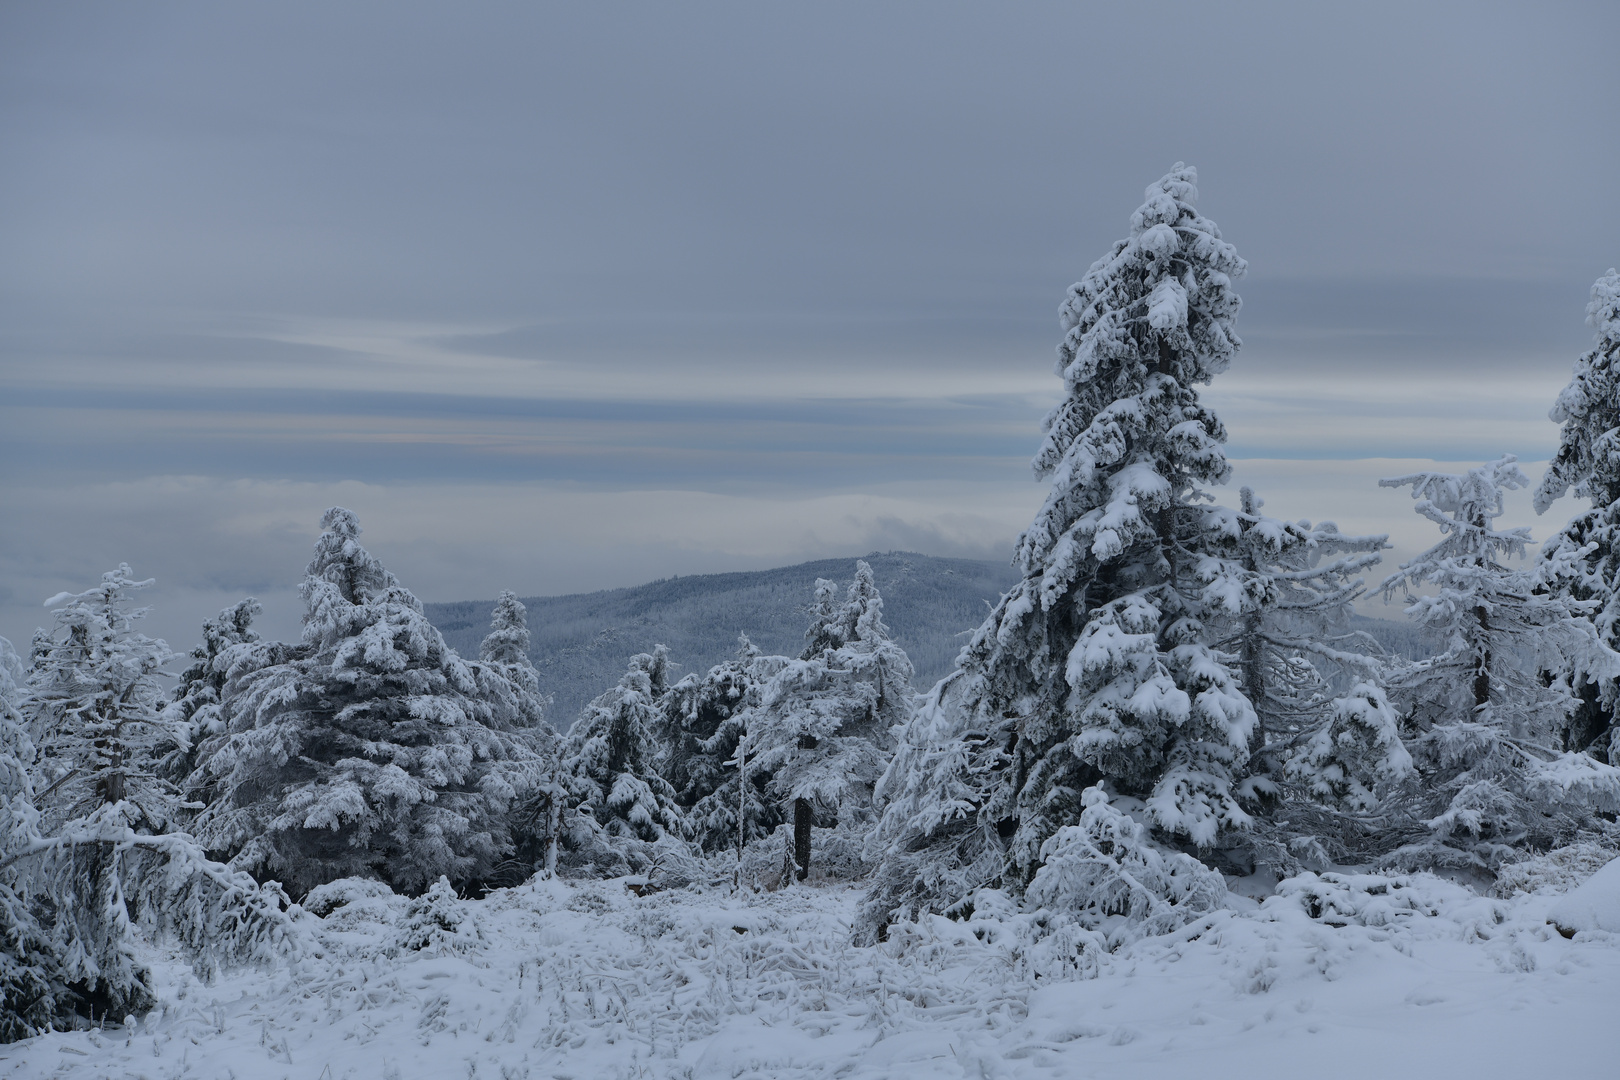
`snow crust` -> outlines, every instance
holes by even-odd
[[[934,917],[900,927],[876,948],[848,945],[857,891],[796,886],[768,895],[701,889],[636,896],[623,882],[538,882],[468,902],[442,891],[414,903],[373,887],[326,887],[318,905],[328,915],[300,917],[310,945],[291,966],[200,982],[180,957],[154,957],[161,1007],[133,1026],[50,1034],[0,1048],[0,1075],[39,1077],[376,1078],[799,1078],[1245,1077],[1295,1075],[1307,1060],[1312,1078],[1364,1077],[1370,1061],[1382,1077],[1548,1075],[1602,1077],[1612,1065],[1612,1005],[1620,996],[1620,936],[1592,928],[1566,940],[1546,921],[1553,906],[1593,895],[1620,898],[1620,861],[1563,899],[1540,892],[1492,899],[1432,876],[1301,875],[1270,891],[1235,882],[1226,903],[1173,932],[1107,950],[1074,951],[1073,939],[1048,934],[988,892],[963,921]]]

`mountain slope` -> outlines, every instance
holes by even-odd
[[[530,654],[540,674],[542,691],[554,698],[548,717],[564,730],[589,700],[617,682],[631,656],[666,644],[679,674],[705,670],[736,652],[738,633],[746,633],[764,652],[798,655],[816,578],[832,578],[845,588],[854,574],[855,558],[822,560],[771,570],[670,578],[634,587],[565,596],[526,598],[532,640]],[[867,555],[885,603],[885,619],[896,641],[906,649],[917,671],[915,685],[922,690],[949,671],[967,633],[979,625],[989,606],[1016,582],[1016,570],[998,563],[889,552]],[[462,656],[477,657],[480,640],[488,630],[493,600],[424,604],[427,615]]]

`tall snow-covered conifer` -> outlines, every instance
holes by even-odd
[[[1203,845],[1249,820],[1233,789],[1256,726],[1255,714],[1207,621],[1211,576],[1237,571],[1222,560],[1226,518],[1204,506],[1202,488],[1228,479],[1224,426],[1200,401],[1196,388],[1227,369],[1240,344],[1231,327],[1241,304],[1232,284],[1247,266],[1196,206],[1196,170],[1180,164],[1151,187],[1122,239],[1070,291],[1060,313],[1065,335],[1056,365],[1065,397],[1044,421],[1045,440],[1032,465],[1051,484],[1045,503],[1019,541],[1015,562],[1024,575],[980,627],[957,661],[961,673],[930,700],[924,752],[902,752],[895,762],[930,773],[941,803],[923,800],[907,820],[897,810],[916,801],[918,778],[889,774],[883,789],[893,799],[881,835],[900,861],[883,871],[873,894],[907,898],[903,907],[950,906],[988,867],[987,849],[1005,843],[1001,872],[1017,887],[1037,870],[1044,841],[1082,816],[1081,791],[1106,781],[1115,794],[1142,798],[1159,829]]]
[[[526,791],[511,813],[511,829],[515,846],[514,857],[498,866],[486,883],[497,885],[519,884],[537,870],[550,875],[555,869],[564,808],[568,801],[569,785],[562,769],[562,739],[544,716],[544,703],[539,690],[539,676],[529,656],[530,639],[526,608],[510,589],[501,593],[493,609],[490,630],[481,643],[479,660],[469,664],[481,698],[490,703],[496,722],[526,744],[533,756],[520,786]]]
[[[1572,378],[1549,413],[1552,420],[1562,425],[1559,449],[1533,496],[1538,515],[1569,491],[1590,501],[1591,508],[1577,515],[1542,548],[1542,577],[1553,590],[1578,600],[1596,602],[1590,616],[1607,646],[1620,649],[1620,273],[1612,269],[1594,283],[1587,309],[1588,321],[1597,332],[1594,347],[1576,361]],[[1562,740],[1569,749],[1588,749],[1610,763],[1620,764],[1620,727],[1615,720],[1620,688],[1612,678],[1566,666],[1581,701]]]

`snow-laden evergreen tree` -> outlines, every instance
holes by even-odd
[[[539,690],[539,676],[529,656],[530,639],[526,608],[510,590],[501,592],[492,612],[491,629],[481,643],[479,661],[470,665],[483,698],[493,703],[497,717],[513,729],[513,735],[526,743],[534,758],[524,785],[526,793],[510,815],[515,850],[512,858],[499,865],[486,883],[494,886],[519,884],[537,871],[550,875],[555,870],[565,808],[569,800],[570,786],[562,768],[562,740],[544,717],[544,703]]]
[[[197,746],[202,738],[224,731],[219,703],[227,681],[226,652],[233,646],[258,642],[259,636],[250,624],[262,609],[258,601],[250,596],[203,623],[203,641],[189,653],[192,663],[180,676],[173,700],[164,713],[166,730],[158,748],[159,757],[157,769],[160,776],[177,783],[183,783],[194,769]]]
[[[43,703],[34,701],[10,642],[0,637],[0,1043],[110,1015],[117,1020],[153,1004],[150,974],[140,956],[138,932],[167,931],[205,974],[222,963],[269,959],[293,944],[283,895],[210,861],[188,836],[149,834],[150,816],[128,802],[105,803],[106,783],[89,785],[92,794],[42,816],[35,795],[62,781],[61,758],[39,759],[25,712],[48,721],[64,718],[61,641],[35,653],[57,677],[41,684],[53,695]],[[83,630],[81,654],[108,653],[93,644],[106,617],[85,619],[68,609],[58,625]],[[97,607],[123,588],[105,579],[101,588],[71,599]],[[143,780],[125,758],[125,796]]]
[[[786,663],[761,690],[759,704],[749,712],[744,747],[753,766],[771,774],[770,789],[792,810],[795,864],[800,881],[810,873],[812,827],[818,818],[859,826],[870,813],[872,790],[887,765],[893,733],[910,718],[912,667],[904,651],[891,640],[882,618],[882,602],[869,565],[861,560],[844,602],[837,610],[823,610],[827,591],[819,581],[806,657]]]
[[[1413,761],[1401,739],[1399,719],[1381,688],[1372,682],[1357,682],[1344,697],[1334,699],[1328,722],[1315,729],[1289,759],[1286,766],[1289,778],[1302,786],[1310,798],[1335,808],[1364,813],[1379,809],[1393,789],[1413,777]]]
[[[789,660],[764,654],[744,635],[740,635],[737,656],[713,667],[701,677],[694,673],[678,681],[664,698],[661,719],[662,757],[659,770],[675,789],[693,839],[708,853],[737,847],[739,814],[743,822],[743,843],[768,835],[783,820],[778,802],[767,794],[771,773],[738,758],[738,749],[751,709],[759,704],[763,687]],[[739,789],[741,764],[747,771],[747,788]]]
[[[1550,419],[1562,425],[1559,449],[1533,496],[1538,515],[1571,490],[1591,503],[1542,547],[1542,577],[1550,589],[1577,600],[1596,602],[1590,616],[1608,647],[1620,649],[1620,274],[1612,268],[1593,284],[1586,317],[1597,333],[1594,347],[1576,361],[1573,375],[1550,412]],[[1580,701],[1562,738],[1565,748],[1587,750],[1609,763],[1620,764],[1620,728],[1614,720],[1620,689],[1614,679],[1567,664],[1559,669],[1571,679]]]
[[[71,819],[87,817],[103,806],[129,826],[147,831],[164,832],[174,819],[178,801],[174,787],[156,775],[156,748],[166,733],[162,715],[167,696],[159,678],[174,656],[163,641],[150,638],[134,629],[149,609],[133,607],[137,592],[151,585],[151,580],[135,580],[127,563],[104,575],[99,586],[78,594],[61,593],[46,602],[54,611],[56,630],[37,646],[28,682],[27,715],[49,783],[39,794],[51,828]]]
[[[333,507],[322,518],[322,533],[300,589],[306,609],[302,644],[248,643],[228,648],[224,731],[203,741],[191,786],[208,803],[196,822],[199,838],[240,868],[285,882],[298,896],[324,882],[354,876],[377,876],[400,891],[415,893],[443,875],[460,882],[482,880],[511,848],[506,819],[511,802],[523,795],[535,767],[533,752],[511,729],[517,715],[511,684],[491,668],[478,671],[460,659],[423,615],[420,602],[359,544],[360,526],[351,511]]]
[[[496,727],[533,733],[545,745],[556,742],[556,732],[544,719],[544,700],[539,693],[539,673],[528,655],[528,610],[508,588],[497,601],[489,621],[489,631],[478,648],[478,660],[469,665],[481,685],[481,696],[496,708]]]
[[[72,1010],[74,1002],[62,976],[63,958],[52,951],[49,928],[42,923],[26,891],[18,888],[17,874],[5,872],[39,840],[39,819],[30,770],[35,761],[35,749],[22,714],[24,669],[10,641],[0,636],[0,868],[0,932],[0,1043],[7,1043],[36,1034]]]
[[[609,838],[656,842],[667,836],[682,837],[686,828],[674,788],[655,770],[655,731],[659,722],[659,699],[667,689],[667,655],[661,646],[653,653],[634,656],[619,683],[590,702],[569,730],[563,748],[564,771],[570,776],[580,827],[598,830]]]
[[[1250,820],[1235,790],[1258,721],[1229,658],[1216,647],[1210,598],[1232,591],[1218,578],[1236,577],[1241,566],[1222,557],[1229,542],[1228,515],[1207,508],[1202,488],[1228,479],[1222,423],[1199,400],[1197,387],[1227,369],[1240,344],[1231,327],[1241,304],[1232,284],[1247,266],[1196,206],[1196,172],[1181,164],[1146,190],[1146,203],[1132,215],[1129,237],[1119,242],[1072,287],[1060,313],[1065,334],[1056,365],[1065,397],[1044,421],[1045,440],[1032,465],[1051,484],[1045,503],[1019,541],[1015,562],[1024,575],[979,628],[957,662],[962,673],[939,694],[930,745],[960,744],[951,754],[901,754],[897,762],[956,769],[956,782],[935,784],[950,800],[948,814],[929,806],[910,820],[888,820],[884,843],[899,854],[936,850],[949,864],[921,870],[902,888],[883,870],[878,888],[939,910],[960,901],[968,865],[983,870],[979,839],[932,849],[929,838],[940,830],[1006,838],[1005,883],[1020,889],[1040,865],[1042,844],[1061,827],[1079,822],[1082,790],[1105,782],[1114,794],[1143,798],[1158,829],[1202,846]],[[924,900],[925,880],[954,890]],[[915,782],[896,776],[884,790],[904,792]]]
[[[530,634],[527,625],[527,609],[512,591],[504,590],[499,596],[493,610],[490,631],[481,642],[479,659],[483,662],[500,665],[512,681],[537,697],[539,692],[538,675],[529,656]]]
[[[1326,672],[1368,679],[1379,671],[1373,639],[1348,628],[1353,603],[1365,590],[1360,573],[1381,561],[1378,552],[1388,547],[1386,535],[1354,536],[1340,533],[1334,523],[1287,522],[1262,513],[1263,502],[1247,486],[1240,490],[1240,507],[1225,524],[1231,547],[1219,557],[1205,560],[1211,583],[1203,598],[1223,627],[1217,647],[1235,656],[1242,688],[1258,720],[1251,739],[1252,775],[1276,774],[1275,754],[1322,726],[1333,709]]]
[[[1146,827],[1110,804],[1107,793],[1098,786],[1081,793],[1082,812],[1078,823],[1061,828],[1043,844],[1042,865],[1027,888],[1027,901],[1058,922],[1071,921],[1100,937],[1103,948],[1113,948],[1131,937],[1167,933],[1222,905],[1227,891],[1221,875],[1185,853],[1169,852],[1153,842]]]
[[[1539,590],[1535,571],[1506,565],[1505,559],[1522,557],[1530,540],[1528,528],[1498,529],[1505,491],[1529,486],[1512,454],[1459,474],[1427,472],[1380,480],[1380,486],[1412,488],[1416,511],[1442,529],[1442,542],[1406,563],[1383,583],[1386,597],[1400,591],[1410,600],[1406,614],[1448,644],[1445,652],[1394,675],[1389,687],[1404,711],[1411,751],[1423,780],[1414,804],[1430,835],[1395,854],[1397,863],[1447,862],[1490,870],[1518,846],[1557,847],[1597,824],[1593,813],[1620,810],[1620,771],[1579,752],[1562,752],[1559,744],[1575,699],[1565,678],[1543,678],[1543,672],[1573,669],[1612,679],[1620,674],[1620,658],[1604,645],[1586,613],[1592,605]],[[1432,586],[1432,595],[1414,595],[1419,586]]]

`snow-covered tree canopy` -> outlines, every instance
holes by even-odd
[[[575,803],[610,837],[627,837],[649,842],[685,834],[685,823],[673,788],[656,770],[654,733],[659,721],[659,692],[666,677],[667,659],[662,648],[653,654],[637,654],[618,684],[593,700],[569,730],[563,749],[564,768],[572,777]]]
[[[1597,333],[1594,348],[1576,361],[1572,378],[1560,395],[1549,416],[1562,425],[1559,449],[1535,493],[1535,508],[1540,514],[1569,490],[1591,501],[1591,509],[1578,514],[1543,546],[1541,575],[1548,588],[1576,600],[1594,603],[1590,617],[1606,645],[1620,649],[1620,274],[1612,269],[1593,285],[1586,316]],[[1613,763],[1620,763],[1620,727],[1614,719],[1620,688],[1613,679],[1581,668],[1572,661],[1559,669],[1573,681],[1580,703],[1569,732],[1569,745],[1590,750]]]
[[[1056,367],[1066,395],[1044,422],[1046,437],[1033,468],[1051,483],[1045,503],[1019,541],[1016,562],[1026,574],[977,632],[958,662],[968,677],[951,698],[969,713],[958,729],[984,753],[1008,755],[1004,768],[973,767],[974,775],[997,777],[980,806],[1011,835],[1010,861],[1021,881],[1035,871],[1045,839],[1080,816],[1079,792],[1100,782],[1147,799],[1158,827],[1208,845],[1220,829],[1248,822],[1233,793],[1233,778],[1247,756],[1256,716],[1205,623],[1227,588],[1214,579],[1242,568],[1219,560],[1231,538],[1229,515],[1209,509],[1200,486],[1224,483],[1230,471],[1221,447],[1226,431],[1195,389],[1227,369],[1240,343],[1231,326],[1241,304],[1232,284],[1247,268],[1213,223],[1196,211],[1196,171],[1180,164],[1148,190],[1129,231],[1071,290],[1060,312],[1065,333]]]
[[[1533,503],[1539,514],[1570,490],[1601,508],[1620,500],[1620,272],[1611,269],[1593,284],[1586,319],[1596,332],[1595,346],[1576,361],[1570,383],[1561,391],[1548,417],[1562,426],[1559,449],[1536,490]]]
[[[1572,668],[1612,679],[1620,675],[1620,657],[1603,644],[1587,615],[1594,605],[1544,590],[1535,571],[1508,565],[1504,560],[1522,556],[1531,539],[1527,528],[1497,529],[1505,492],[1530,483],[1511,454],[1460,474],[1425,472],[1379,481],[1382,486],[1412,488],[1416,512],[1437,524],[1444,535],[1440,543],[1406,563],[1383,583],[1386,595],[1402,590],[1410,601],[1407,614],[1447,644],[1446,652],[1397,672],[1389,683],[1415,737],[1411,748],[1424,783],[1416,799],[1433,837],[1401,857],[1414,864],[1448,857],[1483,868],[1493,867],[1517,845],[1557,846],[1593,824],[1592,814],[1620,809],[1620,771],[1582,754],[1564,752],[1561,743],[1575,701],[1567,678],[1542,676]],[[1413,595],[1418,586],[1432,587],[1431,595]]]
[[[423,615],[420,602],[358,543],[359,525],[351,511],[333,507],[322,519],[323,530],[300,590],[306,605],[302,646],[245,643],[229,650],[225,732],[204,742],[192,787],[208,802],[196,825],[208,848],[231,855],[234,865],[280,879],[297,893],[342,876],[379,876],[401,890],[419,891],[444,874],[459,882],[480,878],[510,849],[505,813],[535,776],[539,764],[527,742],[509,733],[514,688],[490,666],[477,670],[457,657]]]
[[[776,799],[763,797],[772,774],[754,764],[748,770],[748,791],[740,792],[737,753],[751,714],[767,682],[789,662],[785,657],[765,655],[743,634],[735,658],[716,665],[703,675],[691,674],[677,682],[663,700],[660,724],[660,772],[674,785],[694,840],[707,851],[728,850],[736,845],[739,813],[743,816],[746,840],[765,835],[783,819]]]
[[[181,674],[173,701],[165,711],[164,719],[168,729],[166,740],[160,747],[159,773],[170,780],[182,783],[195,767],[196,748],[202,738],[223,732],[223,722],[220,706],[228,675],[227,653],[233,646],[258,642],[259,636],[251,624],[262,608],[255,598],[246,598],[203,624],[203,641],[189,653],[193,663]]]
[[[147,637],[133,629],[148,609],[132,607],[136,592],[151,585],[151,580],[136,580],[126,563],[103,575],[98,587],[76,594],[60,593],[45,603],[54,610],[56,629],[46,640],[36,641],[33,668],[28,680],[28,717],[33,737],[42,752],[42,767],[49,773],[48,804],[54,821],[83,816],[102,805],[125,807],[120,813],[130,823],[162,828],[175,814],[174,790],[155,775],[155,749],[165,732],[161,715],[167,696],[158,676],[174,657],[164,642]]]

